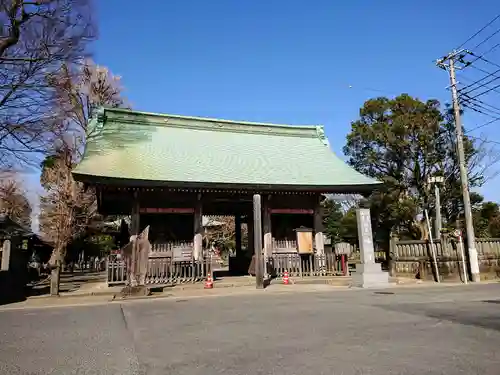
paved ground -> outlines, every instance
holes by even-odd
[[[215,374],[332,375],[369,374],[374,375],[403,374],[498,375],[500,371],[500,283],[487,285],[455,287],[393,288],[379,293],[372,291],[339,290],[325,285],[310,293],[267,291],[212,298],[177,298],[103,304],[90,306],[0,311],[0,374],[167,374],[206,375]]]

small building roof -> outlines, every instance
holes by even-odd
[[[206,118],[148,113],[121,109],[107,109],[101,109],[89,125],[90,132],[83,159],[73,172],[76,179],[90,183],[103,180],[107,183],[126,180],[127,184],[157,184],[171,186],[199,186],[212,185],[222,188],[242,188],[246,187],[270,189],[291,188],[329,192],[364,192],[372,190],[379,182],[363,175],[354,170],[331,151],[322,126],[296,126],[232,121]]]
[[[19,224],[13,220],[6,214],[0,214],[0,236],[15,236],[28,237],[33,235],[33,232],[29,229]]]

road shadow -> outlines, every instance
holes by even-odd
[[[61,273],[60,286],[60,293],[65,293],[77,291],[86,285],[98,283],[107,281],[105,272],[79,272],[77,271],[72,273],[68,272]],[[27,297],[47,295],[50,294],[50,278],[48,277],[43,280],[27,285],[25,293]]]
[[[472,326],[500,331],[500,316],[497,305],[500,305],[500,299],[498,300],[487,300],[471,302],[457,303],[453,302],[425,303],[413,303],[382,305],[378,305],[377,307],[387,310],[421,316],[464,325]]]

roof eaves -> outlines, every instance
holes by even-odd
[[[344,193],[345,194],[353,194],[357,193],[361,194],[370,193],[382,185],[380,181],[372,180],[367,183],[353,183],[337,185],[300,185],[266,184],[201,182],[169,181],[151,180],[124,178],[100,176],[83,173],[79,173],[71,172],[76,180],[91,185],[97,184],[98,185],[102,184],[112,186],[124,186],[137,188],[144,187],[172,188],[197,189],[243,190],[268,192],[269,191],[287,191],[329,193],[336,194]]]

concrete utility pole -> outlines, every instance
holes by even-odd
[[[455,72],[456,68],[455,63],[457,59],[461,59],[466,51],[465,50],[455,51],[442,58],[437,61],[437,65],[449,72],[451,87],[455,124],[457,151],[461,180],[463,198],[466,228],[468,251],[470,267],[472,275],[472,282],[480,282],[478,255],[475,242],[474,226],[473,228],[472,214],[469,191],[468,173],[465,159],[465,155],[463,141],[463,134],[456,82]]]

